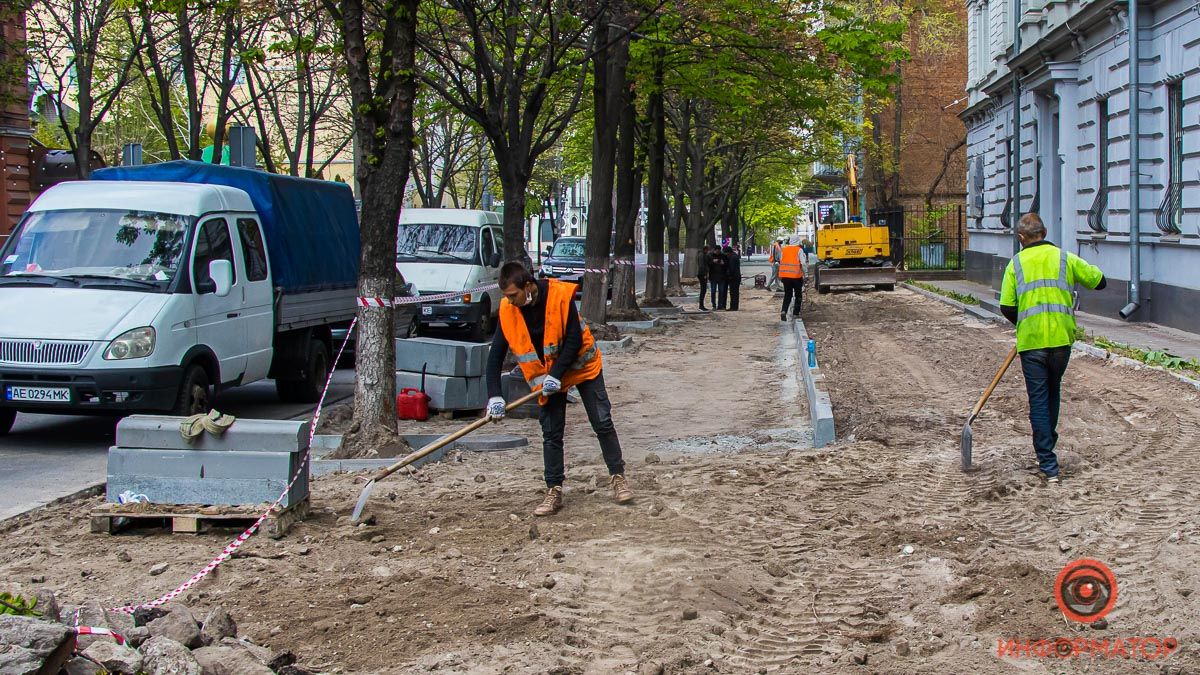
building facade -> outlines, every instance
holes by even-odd
[[[29,117],[29,91],[25,85],[23,67],[13,67],[23,63],[22,55],[16,52],[17,46],[23,43],[25,35],[24,15],[18,13],[0,22],[0,212],[0,235],[8,235],[31,201],[31,131]]]
[[[1049,240],[1100,266],[1110,281],[1106,291],[1081,294],[1082,310],[1112,316],[1135,300],[1139,305],[1128,317],[1200,332],[1200,3],[1195,0],[1130,1],[1094,0],[1020,0],[1018,20],[1011,0],[968,0],[968,107],[960,115],[968,127],[967,174],[969,245],[965,260],[969,278],[998,287],[1005,267],[1017,248],[1013,227],[1018,214],[1037,210],[1047,225]],[[1137,75],[1137,138],[1131,133],[1131,74]],[[1137,208],[1132,208],[1131,183],[1137,183]],[[1130,71],[1132,46],[1138,70]],[[1014,76],[1018,86],[1014,111]]]

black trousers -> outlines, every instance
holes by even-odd
[[[792,316],[798,316],[801,310],[803,287],[803,278],[780,278],[784,288],[784,295],[781,313],[787,314],[794,295],[795,301],[792,312]]]
[[[739,308],[740,288],[742,280],[742,276],[732,277],[728,284],[729,296],[729,310],[733,311],[737,311]]]
[[[611,406],[601,372],[595,379],[579,383],[576,387],[592,427],[600,443],[602,454],[610,475],[623,474],[625,466],[619,441],[611,415]],[[548,487],[561,486],[565,480],[564,453],[563,439],[565,427],[567,401],[566,392],[551,395],[541,410],[540,421],[543,437],[544,477]]]
[[[728,307],[727,303],[729,287],[729,282],[723,279],[716,282],[717,288],[714,297],[716,304],[716,309],[724,310]]]
[[[1046,477],[1058,476],[1059,467],[1055,450],[1058,438],[1057,427],[1061,398],[1060,393],[1061,383],[1070,359],[1071,346],[1027,350],[1020,354],[1029,403],[1029,415],[1032,431],[1033,443],[1040,469]]]
[[[704,299],[709,285],[707,277],[702,276],[698,277],[699,285],[699,300],[698,304],[700,308],[704,308]]]

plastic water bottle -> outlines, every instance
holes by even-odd
[[[811,368],[817,368],[815,353],[815,342],[812,338],[807,341],[808,365]]]

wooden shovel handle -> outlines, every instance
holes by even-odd
[[[1003,364],[975,406],[970,416],[972,419],[977,416],[1012,363],[1018,353],[1015,345],[1009,352]]]
[[[442,437],[423,447],[411,453],[395,463],[380,470],[371,480],[378,481],[400,469],[424,457],[458,439],[484,426],[493,420],[489,417],[485,416],[450,434]],[[533,400],[541,395],[541,389],[532,392],[506,405],[506,411],[512,411],[517,407]]]

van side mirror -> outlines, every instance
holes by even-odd
[[[499,267],[501,263],[502,257],[499,252],[493,252],[490,256],[488,262],[488,266],[493,267]]]
[[[225,297],[229,295],[233,284],[233,267],[230,261],[222,259],[214,260],[209,263],[209,280],[205,281],[211,281],[211,292],[218,297]],[[200,288],[201,293],[207,292],[207,289]],[[201,286],[207,286],[207,284],[202,282]]]

